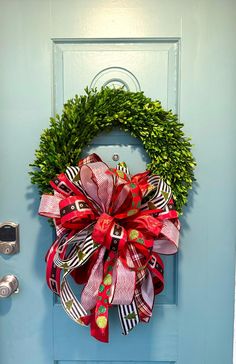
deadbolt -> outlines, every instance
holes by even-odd
[[[6,221],[6,222],[0,224],[0,254],[9,255],[15,254],[19,252],[19,224],[10,221]]]
[[[17,293],[19,290],[19,283],[17,278],[13,275],[4,275],[0,280],[0,298],[6,298],[10,296],[14,293]]]

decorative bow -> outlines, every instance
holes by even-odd
[[[180,226],[177,213],[174,209],[170,187],[157,175],[153,175],[148,171],[131,176],[125,163],[119,163],[116,169],[109,168],[95,153],[79,161],[79,166],[67,168],[66,172],[60,174],[50,182],[55,194],[42,196],[38,214],[54,219],[57,238],[48,252],[46,257],[47,267],[46,277],[49,288],[59,296],[66,312],[73,320],[82,325],[90,325],[92,336],[101,341],[108,342],[108,318],[110,305],[117,305],[123,334],[127,335],[140,321],[148,322],[151,316],[154,302],[154,296],[162,291],[164,287],[164,266],[159,254],[173,254],[177,252]],[[84,285],[80,302],[73,292],[68,280],[69,275],[73,276],[76,282]]]

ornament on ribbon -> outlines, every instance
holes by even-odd
[[[47,268],[46,273],[47,284],[54,293],[60,296],[62,306],[71,319],[82,325],[90,326],[91,335],[102,342],[109,342],[109,309],[113,306],[117,306],[123,334],[126,335],[140,322],[148,323],[152,315],[155,296],[159,294],[164,288],[164,264],[159,254],[173,254],[177,252],[178,246],[180,225],[177,212],[174,207],[171,189],[159,176],[153,175],[148,171],[131,176],[125,162],[119,163],[116,169],[110,168],[96,154],[92,154],[78,162],[78,166],[68,167],[65,173],[58,174],[50,183],[54,190],[54,195],[42,194],[39,210],[39,214],[53,219],[55,225],[57,237],[46,255]],[[84,284],[80,300],[76,296],[71,287],[68,279],[70,274],[78,284]]]

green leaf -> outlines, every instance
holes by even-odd
[[[61,268],[65,270],[65,271],[68,270],[68,264],[66,262],[62,264],[61,267]]]
[[[65,303],[67,310],[69,310],[70,311],[72,307],[73,303],[73,299],[70,300],[66,302]]]
[[[169,194],[166,192],[162,190],[161,193],[166,201],[167,199],[168,201]]]
[[[130,313],[123,318],[127,319],[135,319],[137,316],[138,315],[134,312],[132,312]]]
[[[85,256],[85,253],[83,252],[79,249],[77,253],[78,255],[78,257],[80,261],[84,260]]]

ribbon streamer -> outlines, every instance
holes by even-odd
[[[125,162],[119,163],[116,169],[109,168],[95,153],[79,161],[78,166],[68,167],[65,173],[61,173],[50,182],[55,194],[42,196],[38,214],[54,219],[57,237],[46,255],[46,277],[49,288],[56,294],[60,296],[63,308],[72,320],[82,325],[90,326],[91,335],[102,342],[109,342],[109,310],[111,306],[117,306],[123,335],[127,335],[139,322],[149,322],[151,317],[155,298],[164,288],[164,266],[159,254],[173,254],[177,252],[180,226],[177,213],[174,208],[171,189],[159,176],[153,175],[148,171],[131,176]],[[70,285],[69,275],[73,277],[76,282],[83,285],[81,300],[77,297]]]

